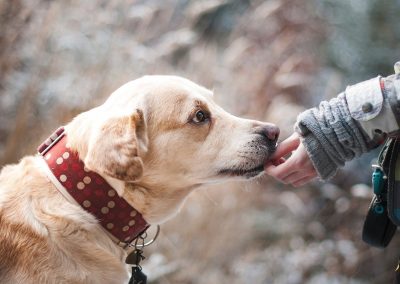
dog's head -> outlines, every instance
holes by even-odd
[[[279,131],[274,125],[236,117],[226,112],[214,102],[212,92],[188,80],[172,76],[147,76],[126,84],[113,93],[103,105],[79,116],[68,131],[73,133],[73,139],[84,140],[84,142],[75,143],[75,147],[88,168],[106,176],[111,177],[129,184],[139,184],[148,188],[160,187],[167,188],[192,188],[197,185],[232,179],[246,179],[258,176],[263,172],[264,164],[275,149]]]

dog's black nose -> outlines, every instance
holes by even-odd
[[[265,129],[266,133],[266,137],[270,140],[274,142],[276,142],[278,139],[280,133],[280,129],[276,126],[274,125],[270,125],[272,126],[267,126]]]
[[[280,133],[280,129],[276,126],[273,124],[265,124],[261,126],[258,126],[257,129],[257,133],[265,137],[268,141],[269,142],[276,143],[276,142],[278,139]]]

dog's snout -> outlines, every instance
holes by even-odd
[[[280,131],[278,127],[274,126],[270,126],[265,129],[266,133],[266,137],[270,140],[275,142],[278,139]]]
[[[275,143],[278,139],[280,131],[278,127],[272,124],[268,124],[268,125],[259,126],[257,130],[257,133],[263,136],[270,142],[271,142]]]

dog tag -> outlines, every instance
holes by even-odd
[[[138,266],[140,263],[145,257],[143,255],[143,251],[138,249],[136,249],[130,253],[127,257],[125,261],[126,264],[134,265]]]
[[[147,282],[147,277],[142,271],[142,267],[141,269],[140,262],[145,258],[143,255],[143,251],[139,249],[136,249],[128,255],[125,261],[128,264],[134,265],[132,267],[132,273],[131,277],[129,281],[129,284],[146,284]]]
[[[139,266],[133,266],[132,269],[132,275],[130,279],[129,284],[146,284],[147,282],[147,277],[142,271],[141,267]]]

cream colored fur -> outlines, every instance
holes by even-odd
[[[189,193],[202,185],[226,180],[251,178],[262,173],[262,166],[273,149],[274,141],[266,141],[265,132],[276,131],[274,126],[251,120],[242,119],[231,115],[215,104],[210,91],[182,78],[170,76],[147,76],[126,84],[113,93],[104,104],[79,115],[65,127],[68,137],[68,146],[77,152],[88,168],[100,174],[151,224],[159,224],[175,215]],[[125,251],[115,244],[99,225],[94,217],[77,205],[67,200],[55,187],[46,176],[39,155],[22,158],[19,164],[4,167],[0,176],[0,283],[127,283],[129,276],[124,260],[126,256]],[[202,123],[196,123],[196,113],[200,109],[211,116]]]

